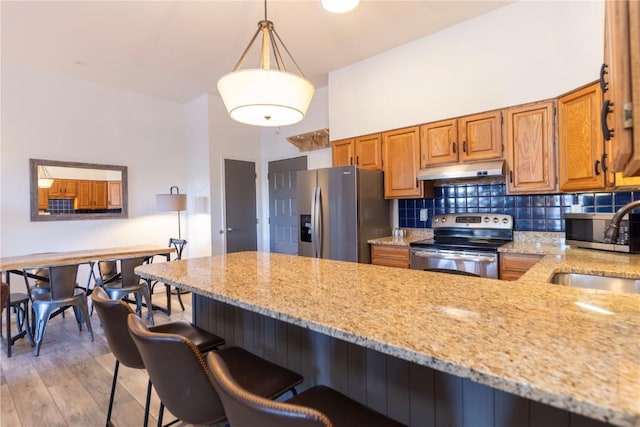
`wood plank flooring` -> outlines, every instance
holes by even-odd
[[[69,309],[65,318],[57,316],[49,322],[39,357],[34,357],[34,351],[26,338],[18,340],[12,349],[12,358],[6,356],[6,342],[0,346],[0,427],[65,426],[104,426],[105,424],[115,359],[109,348],[96,312],[91,318],[94,334],[94,342],[90,341],[86,328],[79,332],[74,316]],[[144,403],[148,378],[146,371],[133,369],[120,365],[118,383],[112,416],[113,426],[138,426],[143,425]],[[155,310],[154,318],[157,325],[172,320],[191,321],[191,293],[182,295],[186,310],[182,311],[175,295],[172,300],[172,317]],[[154,390],[151,402],[149,425],[155,425],[160,403]],[[153,300],[162,306],[166,303],[164,293],[156,293]],[[173,421],[174,417],[165,411],[163,422]],[[176,426],[188,425],[177,422]]]

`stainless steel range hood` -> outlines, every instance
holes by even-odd
[[[450,165],[435,166],[422,169],[418,172],[417,180],[442,180],[479,178],[500,176],[504,176],[504,160],[493,160],[491,161],[472,163],[465,163]]]

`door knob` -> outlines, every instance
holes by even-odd
[[[235,230],[232,228],[227,228],[227,232],[232,232]]]

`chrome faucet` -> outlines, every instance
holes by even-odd
[[[640,207],[640,200],[636,200],[629,203],[623,206],[616,212],[612,218],[610,223],[605,231],[605,235],[604,240],[605,243],[614,243],[617,241],[619,232],[619,226],[622,219],[628,212],[636,208]]]

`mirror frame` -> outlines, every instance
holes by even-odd
[[[58,221],[81,220],[111,219],[128,218],[128,183],[127,166],[85,163],[49,160],[37,159],[29,159],[30,189],[30,211],[31,221]],[[91,213],[69,214],[43,215],[39,215],[38,204],[38,166],[47,166],[68,167],[84,169],[114,170],[121,172],[122,184],[122,211],[119,213]]]

